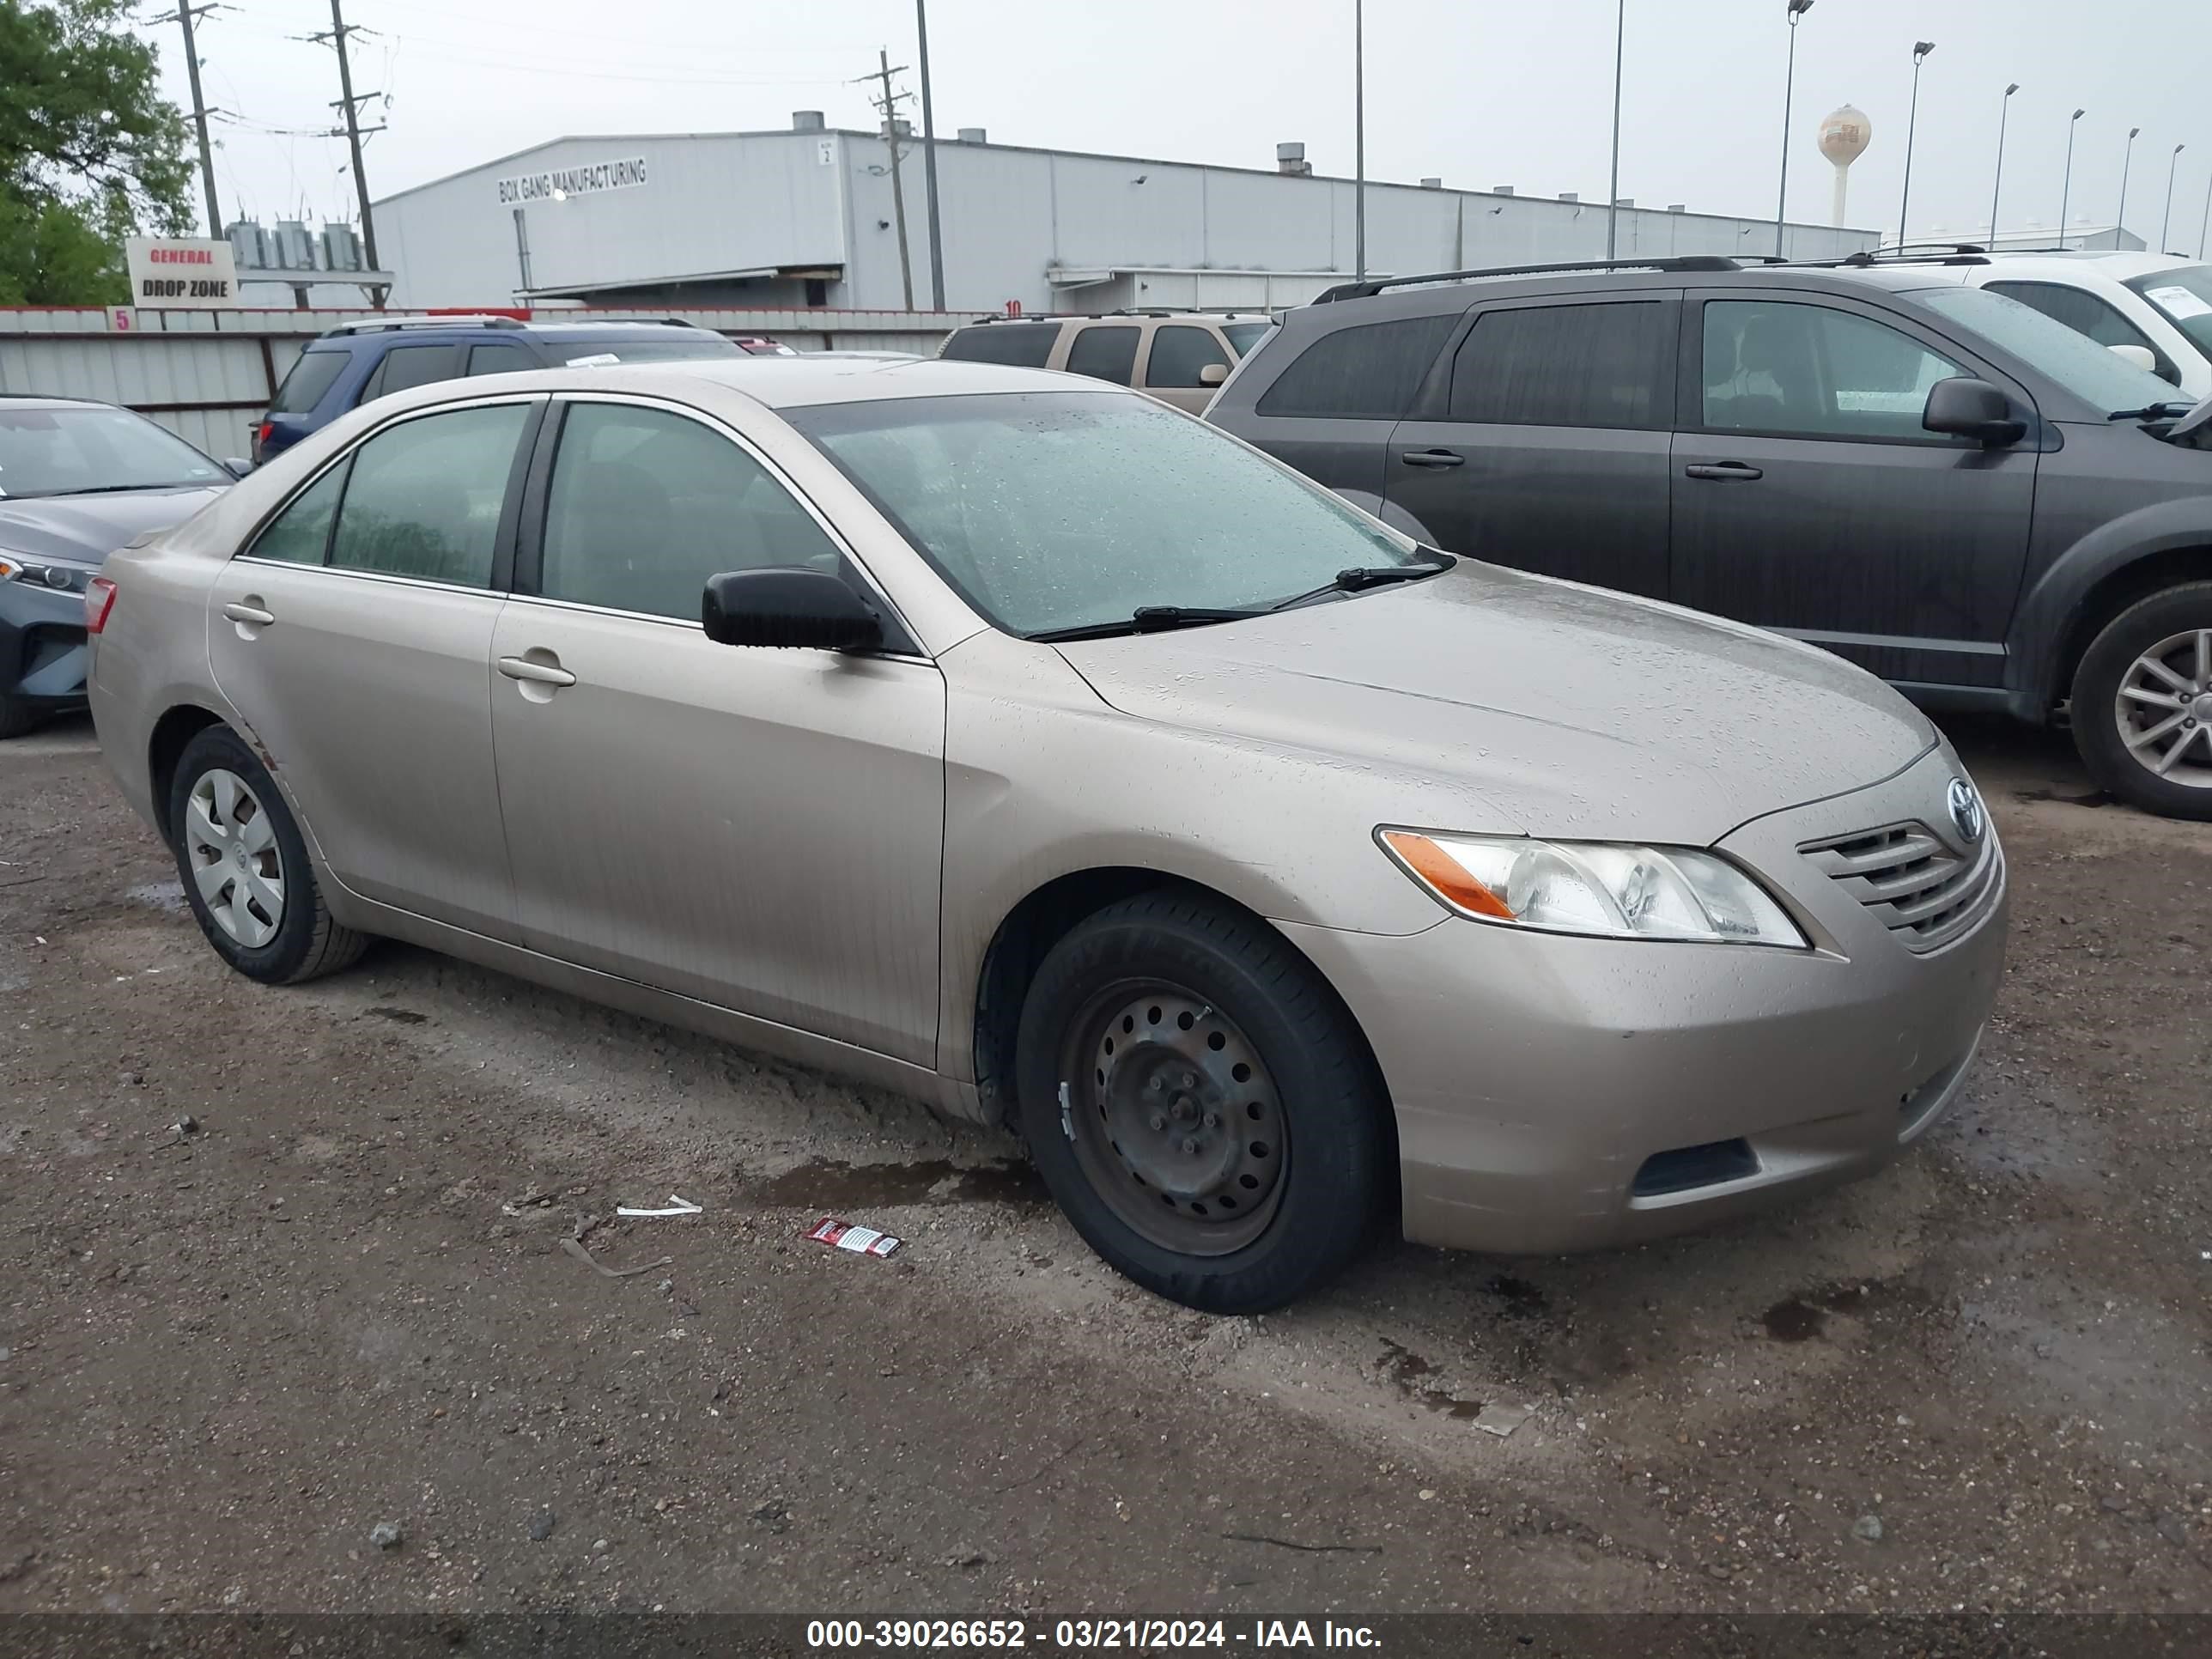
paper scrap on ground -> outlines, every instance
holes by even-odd
[[[902,1246],[902,1239],[826,1216],[804,1235],[807,1238],[845,1250],[888,1258]]]
[[[1509,1437],[1533,1414],[1532,1408],[1522,1406],[1492,1405],[1483,1409],[1474,1419],[1474,1425],[1478,1429],[1500,1437]]]
[[[617,1206],[616,1212],[617,1216],[649,1218],[697,1214],[702,1212],[702,1206],[684,1199],[680,1195],[671,1193],[669,1200],[670,1208],[645,1208]]]

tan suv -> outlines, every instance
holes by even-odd
[[[1149,308],[1103,313],[991,318],[962,326],[949,336],[939,355],[947,359],[1069,372],[1133,387],[1178,408],[1201,414],[1234,365],[1273,325],[1267,313],[1210,313]]]

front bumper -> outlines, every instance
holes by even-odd
[[[1387,937],[1284,926],[1342,994],[1374,1047],[1396,1108],[1406,1237],[1419,1243],[1503,1253],[1540,1253],[1608,1247],[1684,1229],[1873,1171],[1938,1121],[1962,1089],[2002,973],[2008,916],[2001,849],[1972,925],[1928,954],[1915,954],[1844,883],[1824,873],[1800,847],[1901,823],[1929,824],[1967,853],[1944,807],[1956,760],[1942,746],[1886,784],[1753,821],[1719,843],[1775,890],[1816,944],[1812,951],[1540,936],[1453,919],[1414,936]]]
[[[0,580],[0,696],[58,711],[84,707],[89,658],[82,592],[37,586],[18,580]]]

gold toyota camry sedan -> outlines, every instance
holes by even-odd
[[[1692,612],[1456,559],[1408,540],[1237,441],[1130,391],[1055,374],[971,363],[781,358],[559,369],[428,386],[355,411],[257,471],[186,524],[113,555],[86,597],[98,735],[124,793],[171,847],[207,940],[240,974],[283,984],[343,968],[376,935],[405,940],[1014,1127],[1076,1229],[1115,1268],[1163,1295],[1216,1311],[1279,1306],[1344,1264],[1382,1223],[1428,1243],[1507,1253],[1601,1248],[1869,1173],[1927,1131],[1960,1092],[1996,988],[2006,929],[2004,859],[1973,786],[1928,720],[1878,681],[1820,650]]]

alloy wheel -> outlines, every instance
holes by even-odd
[[[2115,717],[2118,732],[2130,757],[2156,776],[2190,787],[2212,789],[2212,629],[2199,629],[2169,635],[2138,655],[2123,677],[2116,699]]]
[[[253,788],[234,771],[215,768],[202,775],[193,785],[185,813],[184,836],[191,871],[207,914],[227,935],[247,949],[266,946],[278,932],[284,917],[284,881],[282,857],[272,819]]]

